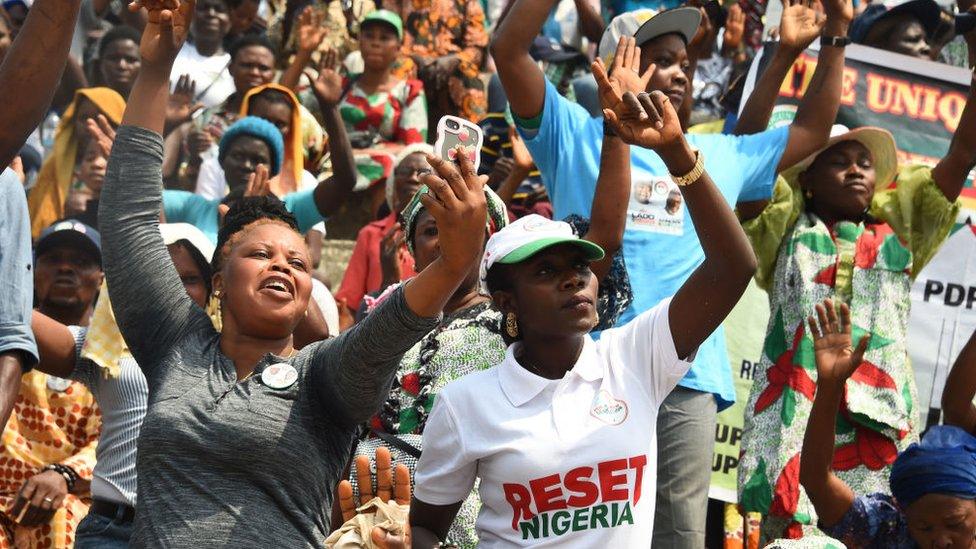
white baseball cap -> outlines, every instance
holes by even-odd
[[[213,243],[208,238],[200,229],[193,225],[186,223],[164,223],[159,225],[159,229],[166,246],[182,241],[186,241],[198,251],[203,257],[207,263],[211,262],[215,251]]]
[[[516,264],[526,260],[545,249],[560,244],[572,244],[583,250],[589,262],[604,258],[605,252],[601,247],[576,235],[568,223],[551,220],[536,214],[530,214],[515,221],[491,236],[486,245],[480,268],[481,291],[488,293],[486,282],[488,272],[495,263]]]
[[[649,41],[666,34],[675,33],[681,35],[687,45],[692,40],[698,30],[702,18],[701,13],[698,9],[690,7],[681,7],[674,9],[658,12],[651,9],[644,8],[624,13],[615,17],[606,28],[598,46],[598,55],[609,68],[621,36],[634,36],[637,46],[642,46]]]

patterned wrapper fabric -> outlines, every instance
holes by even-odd
[[[20,526],[10,514],[17,494],[26,480],[38,473],[44,466],[58,462],[73,468],[81,478],[91,480],[95,459],[95,450],[101,425],[101,415],[91,393],[80,383],[72,382],[62,390],[51,389],[62,381],[35,370],[23,376],[19,395],[13,412],[2,436],[3,447],[0,451],[0,510],[0,549],[13,548],[69,548],[73,546],[77,524],[87,515],[90,500],[87,494],[81,497],[71,494],[66,497],[63,505],[48,523],[33,527]]]
[[[357,179],[356,190],[362,190],[375,184],[384,183],[392,171],[395,154],[402,146],[426,141],[428,126],[426,100],[422,83],[418,80],[400,80],[388,91],[379,91],[368,95],[360,86],[345,79],[343,86],[349,90],[339,105],[340,114],[350,134],[368,134],[374,143],[369,149],[357,151],[355,158],[357,169]]]
[[[855,342],[865,333],[872,336],[863,362],[847,383],[837,419],[833,471],[859,495],[888,491],[889,469],[897,454],[918,438],[917,399],[914,377],[907,353],[907,328],[910,306],[909,291],[914,278],[948,234],[958,210],[935,185],[928,168],[903,169],[894,188],[877,192],[865,222],[840,221],[829,228],[815,215],[804,210],[800,191],[779,183],[773,202],[761,216],[745,225],[761,263],[758,280],[769,292],[771,314],[761,361],[746,408],[745,427],[739,471],[740,502],[745,511],[764,514],[761,536],[763,543],[778,538],[797,538],[816,533],[816,513],[799,483],[800,451],[816,388],[817,375],[812,340],[804,321],[826,297],[850,304]]]
[[[382,7],[398,14],[404,23],[404,42],[402,50],[403,56],[394,67],[394,73],[402,79],[417,78],[418,68],[411,56],[418,56],[428,59],[454,54],[461,60],[457,69],[449,78],[446,89],[436,90],[426,89],[430,105],[437,105],[446,99],[454,114],[476,123],[485,115],[487,107],[487,96],[480,75],[481,66],[484,61],[489,37],[485,25],[485,16],[480,0],[383,0]]]

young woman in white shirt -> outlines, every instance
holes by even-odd
[[[566,225],[530,215],[495,234],[488,243],[482,265],[482,279],[505,318],[504,329],[512,343],[502,364],[457,380],[440,393],[427,423],[410,516],[414,548],[439,546],[461,502],[478,479],[483,506],[476,525],[481,546],[629,547],[649,544],[653,530],[656,470],[656,415],[660,403],[687,371],[697,347],[716,329],[741,296],[756,268],[756,259],[733,212],[702,166],[702,156],[685,142],[675,110],[664,93],[620,94],[623,71],[616,70],[611,80],[599,62],[594,65],[611,137],[656,151],[681,190],[706,258],[675,295],[621,327],[605,331],[597,342],[588,335],[597,320],[595,305],[598,285],[589,264],[604,254],[597,245],[578,239]],[[601,167],[629,172],[628,164]]]

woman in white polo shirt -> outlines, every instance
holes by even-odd
[[[491,237],[482,262],[482,279],[503,315],[505,336],[512,342],[502,364],[455,381],[439,394],[424,433],[424,450],[416,474],[416,489],[410,516],[414,547],[433,547],[440,543],[461,502],[479,478],[483,505],[476,526],[482,546],[632,547],[649,543],[653,530],[656,471],[656,417],[659,404],[684,375],[699,344],[720,324],[744,291],[756,267],[756,259],[735,216],[703,167],[703,157],[686,143],[673,107],[662,92],[620,95],[610,83],[601,63],[594,66],[605,107],[606,127],[628,143],[653,149],[665,164],[681,191],[707,257],[676,294],[622,327],[604,331],[598,342],[587,335],[596,322],[597,283],[589,263],[604,256],[601,248],[574,235],[567,224],[528,215]],[[629,170],[627,162],[603,169]]]

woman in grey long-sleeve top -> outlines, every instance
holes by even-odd
[[[307,306],[311,287],[308,254],[303,239],[286,215],[274,215],[247,224],[233,209],[217,251],[213,284],[222,301],[223,331],[217,335],[205,314],[185,293],[157,230],[161,198],[162,131],[171,64],[185,37],[194,6],[184,3],[172,14],[151,10],[141,48],[143,64],[114,144],[101,199],[104,265],[118,325],[149,383],[149,404],[140,439],[137,463],[139,498],[132,546],[175,547],[320,547],[328,533],[332,494],[346,461],[354,429],[377,409],[387,393],[401,355],[435,326],[439,312],[478,257],[484,235],[485,205],[481,179],[473,175],[466,160],[459,171],[437,159],[430,159],[439,176],[428,176],[425,182],[434,192],[425,205],[437,219],[443,256],[356,327],[335,339],[293,351],[291,333]]]

